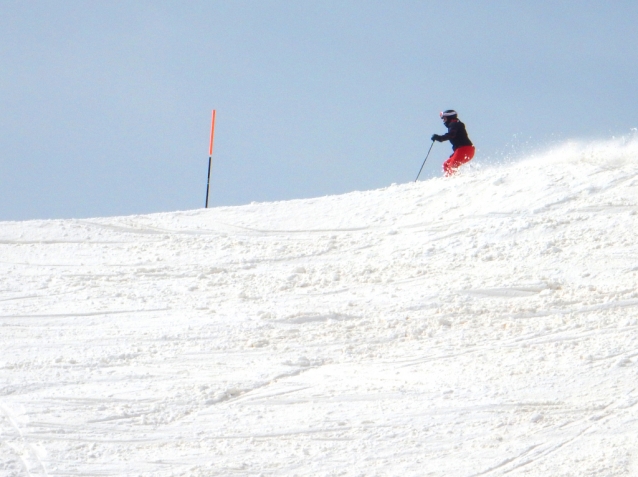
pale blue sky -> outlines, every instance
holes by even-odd
[[[634,1],[318,1],[4,1],[0,5],[0,220],[105,216],[191,209],[204,206],[210,112],[217,109],[217,124],[210,204],[214,206],[309,197],[371,189],[414,180],[434,133],[444,133],[437,112],[450,108],[458,110],[478,150],[475,163],[488,163],[568,139],[595,139],[627,134],[637,126],[638,42],[638,2]],[[449,143],[435,144],[421,178],[441,175],[440,166],[450,153]]]

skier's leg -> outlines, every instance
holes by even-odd
[[[450,176],[456,173],[456,170],[465,162],[463,152],[460,147],[454,152],[444,164],[443,167],[446,176]]]
[[[445,176],[453,175],[460,166],[470,161],[474,156],[475,150],[474,146],[462,146],[456,150],[444,164],[443,167]]]
[[[454,172],[454,168],[453,166],[454,162],[454,158],[453,160],[455,154],[453,154],[444,162],[443,166],[444,174],[446,177],[451,176]]]

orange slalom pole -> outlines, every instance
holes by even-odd
[[[212,159],[214,139],[214,134],[216,114],[216,110],[213,110],[212,112],[211,131],[209,147],[209,156],[208,171],[207,188],[206,195],[205,208],[208,208],[208,204],[210,183],[210,175],[212,163]]]
[[[213,157],[212,156],[213,152],[214,136],[215,122],[216,114],[216,110],[213,110],[212,113],[211,127],[211,131],[209,147],[209,156]]]

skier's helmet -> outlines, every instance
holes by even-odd
[[[445,122],[446,122],[452,119],[457,119],[457,112],[454,110],[446,110],[440,113],[440,115],[441,119]]]

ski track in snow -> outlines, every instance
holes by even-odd
[[[466,169],[458,176],[322,198],[126,217],[0,223],[0,476],[39,476],[515,476],[638,475],[638,141],[626,139],[588,144],[570,144],[511,165]]]

